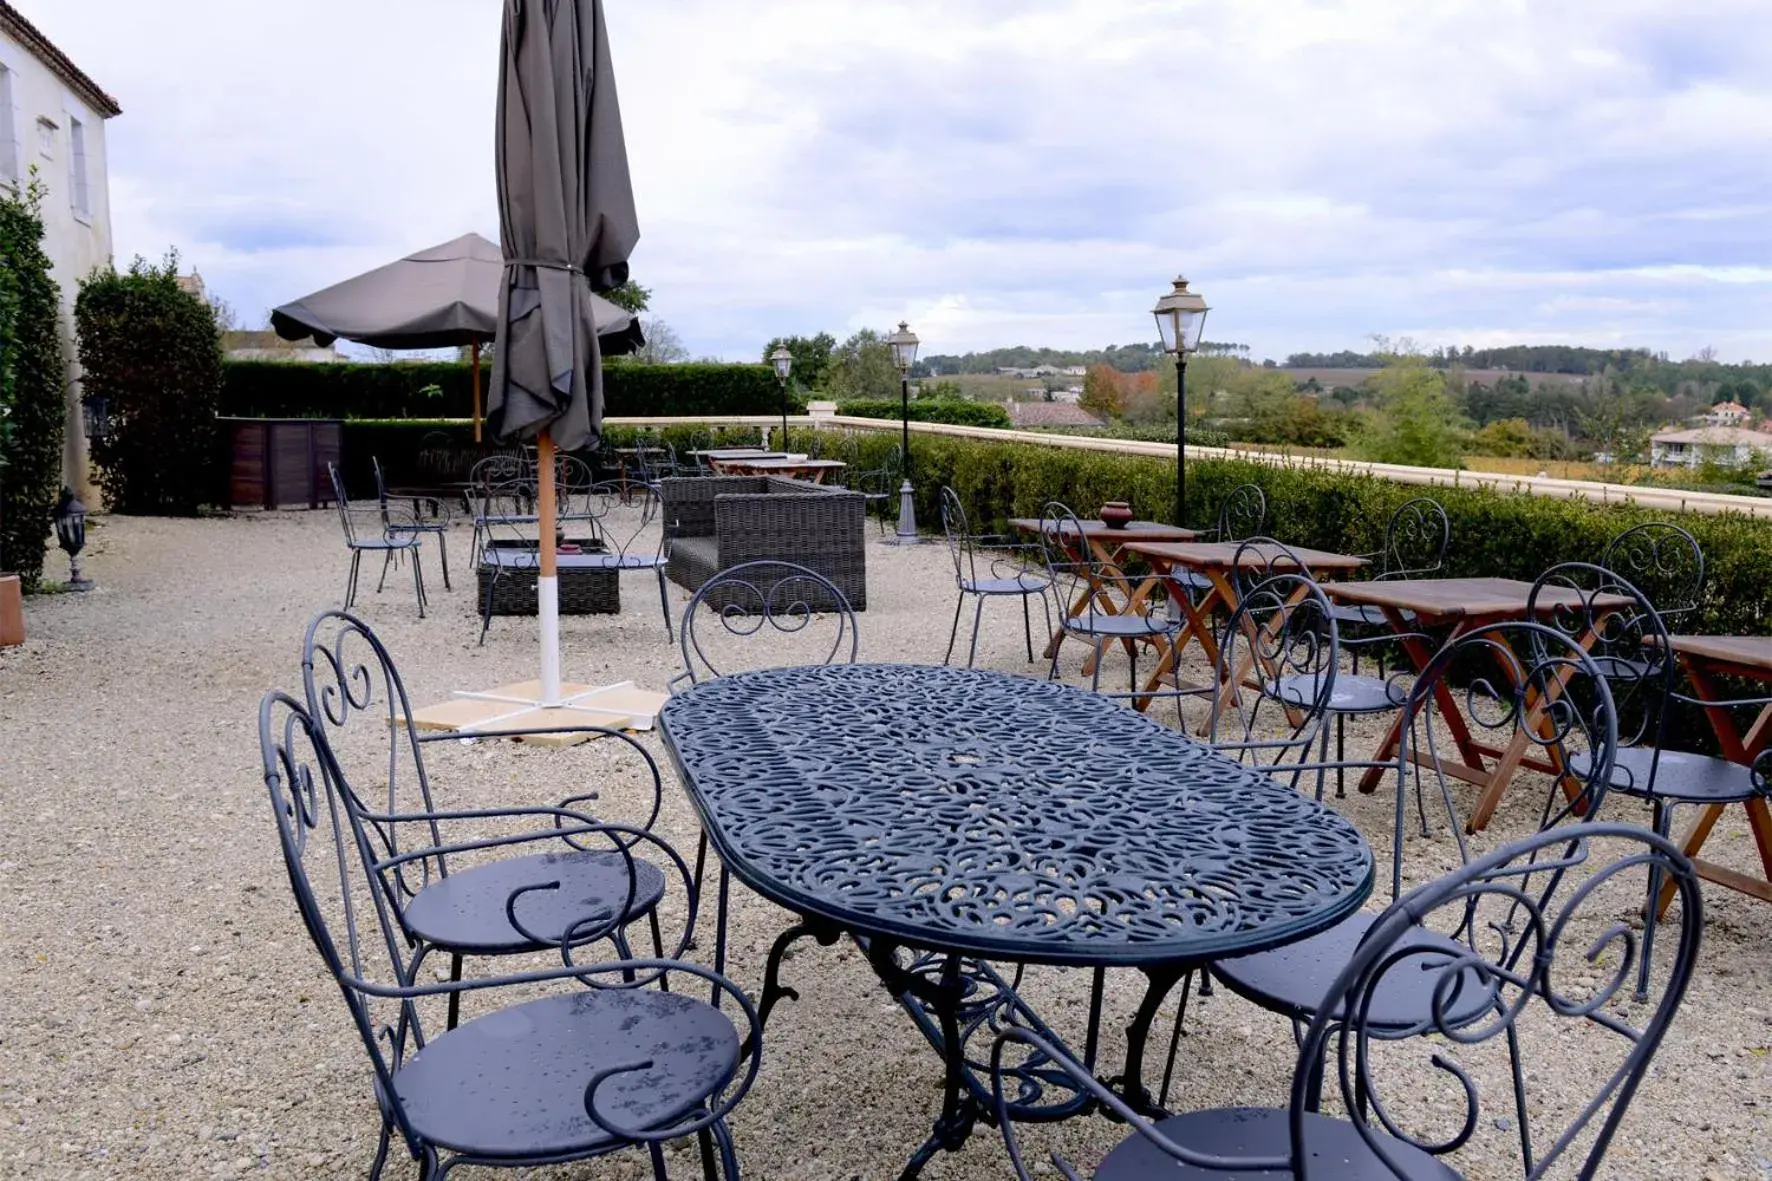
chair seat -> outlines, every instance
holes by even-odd
[[[1386,679],[1337,672],[1326,708],[1330,713],[1359,714],[1390,712],[1402,708],[1408,691],[1401,685]],[[1315,675],[1300,674],[1278,678],[1269,688],[1269,695],[1289,705],[1305,708],[1312,708],[1317,703],[1319,678]]]
[[[989,595],[1028,594],[1039,593],[1047,589],[1051,582],[1044,576],[1028,573],[1014,577],[961,580],[961,587],[967,593]]]
[[[1378,916],[1360,911],[1344,921],[1312,937],[1265,952],[1217,961],[1210,970],[1238,993],[1262,1007],[1308,1021]],[[1433,1015],[1434,989],[1442,974],[1433,968],[1440,955],[1470,955],[1470,947],[1430,930],[1418,929],[1397,944],[1397,948],[1420,948],[1425,954],[1395,964],[1385,974],[1373,997],[1367,1025],[1374,1030],[1414,1028]],[[1488,1012],[1494,993],[1473,971],[1467,970],[1468,987],[1458,989],[1447,1010],[1447,1025],[1453,1029]]]
[[[1757,795],[1749,767],[1716,757],[1678,751],[1664,750],[1654,771],[1653,791],[1650,782],[1653,747],[1630,747],[1616,752],[1611,787],[1630,795],[1657,797],[1682,803],[1722,804],[1745,801]],[[1577,775],[1585,775],[1587,755],[1571,753],[1570,765]]]
[[[1361,626],[1388,629],[1390,624],[1382,609],[1376,606],[1367,604],[1332,604],[1330,610],[1331,617],[1340,627]],[[1413,624],[1417,617],[1414,612],[1405,609],[1399,612],[1399,617],[1407,624]]]
[[[391,551],[415,549],[419,547],[419,538],[412,536],[395,537],[356,539],[349,541],[350,548],[358,550],[373,551]]]
[[[676,1122],[734,1076],[739,1058],[739,1037],[730,1020],[711,1006],[683,995],[648,989],[597,989],[547,997],[479,1017],[433,1039],[394,1075],[393,1087],[416,1131],[425,1140],[453,1151],[495,1158],[560,1156],[590,1152],[614,1140],[586,1114],[585,1091],[594,1075],[611,1067],[651,1060],[650,1069],[611,1077],[597,1088],[597,1109],[618,1126],[657,1128]]]
[[[1191,570],[1171,571],[1168,577],[1170,582],[1181,586],[1190,591],[1206,591],[1211,589],[1213,584],[1205,575]]]
[[[517,918],[533,933],[557,941],[571,925],[591,920],[588,929],[593,934],[605,925],[612,909],[627,896],[629,863],[612,850],[551,853],[505,859],[450,873],[419,891],[405,906],[406,923],[421,939],[449,950],[472,954],[512,954],[532,950],[536,945],[517,931],[506,916],[506,904],[511,894],[522,886],[561,882],[560,889],[527,893],[516,905]],[[663,873],[649,862],[634,859],[634,897],[626,918],[631,921],[655,907],[666,887]]]
[[[1147,616],[1136,614],[1085,614],[1068,618],[1063,621],[1064,630],[1071,633],[1100,637],[1125,638],[1146,638],[1174,632],[1178,627],[1177,623],[1160,616]]]
[[[1174,1142],[1199,1153],[1233,1157],[1270,1157],[1282,1155],[1292,1139],[1286,1109],[1224,1108],[1187,1113],[1161,1122],[1156,1128]],[[1388,1181],[1399,1176],[1366,1142],[1352,1123],[1315,1113],[1303,1115],[1303,1150],[1308,1160],[1303,1175],[1313,1181]],[[1292,1169],[1230,1171],[1199,1168],[1179,1162],[1136,1133],[1106,1156],[1094,1176],[1097,1181],[1293,1181]],[[1406,1181],[1459,1181],[1460,1175],[1436,1158],[1373,1127],[1373,1134],[1386,1145]]]

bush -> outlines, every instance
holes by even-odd
[[[909,402],[908,415],[910,421],[992,428],[1010,428],[1011,422],[1008,413],[1001,405],[953,399],[917,399]],[[858,399],[839,403],[838,413],[849,416],[902,421],[904,414],[902,402],[890,399]]]
[[[215,497],[213,465],[199,460],[216,454],[215,409],[220,392],[222,352],[212,307],[178,287],[178,260],[174,253],[158,268],[137,258],[126,273],[100,269],[81,282],[75,315],[86,395],[107,398],[112,429],[108,439],[93,442],[93,458],[101,467],[99,478],[112,511],[135,514],[191,515]]]
[[[0,199],[0,571],[17,572],[26,591],[34,590],[41,577],[52,509],[59,490],[63,449],[66,368],[58,331],[60,293],[49,272],[50,263],[42,247],[44,228],[37,209],[43,189],[33,181],[24,194]]]
[[[384,364],[334,364],[262,361],[229,361],[224,364],[221,414],[234,417],[372,419],[472,418],[472,366],[458,361]],[[699,363],[666,365],[611,361],[603,366],[606,416],[666,416],[779,414],[783,398],[772,369],[764,365]],[[804,398],[789,391],[790,413],[805,414]],[[482,371],[482,397],[491,371],[489,363]]]

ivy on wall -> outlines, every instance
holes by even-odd
[[[66,365],[58,329],[60,289],[50,276],[50,261],[43,248],[44,228],[39,209],[44,190],[34,177],[21,193],[0,193],[0,571],[18,573],[27,592],[41,580],[53,506],[59,491],[64,434]]]

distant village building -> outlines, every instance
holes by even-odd
[[[1733,400],[1715,404],[1702,418],[1707,426],[1718,427],[1741,427],[1751,418],[1751,412],[1744,406]]]
[[[1656,467],[1673,466],[1695,467],[1706,461],[1727,465],[1744,466],[1772,461],[1772,434],[1735,427],[1710,426],[1696,429],[1662,431],[1651,436],[1651,464]]]
[[[222,333],[222,346],[227,360],[331,363],[347,363],[350,359],[332,346],[319,347],[311,340],[296,342],[284,340],[271,330],[230,330]]]
[[[112,252],[105,121],[121,114],[120,105],[5,0],[0,0],[0,188],[16,191],[24,186],[34,167],[45,192],[41,208],[45,231],[44,248],[62,296],[62,343],[68,361],[63,479],[87,500],[94,496],[87,476],[87,455],[72,315],[79,282],[95,268],[109,263]]]
[[[1039,401],[1031,402],[1012,402],[1007,404],[1012,427],[1024,429],[1067,427],[1100,427],[1103,421],[1072,403]]]

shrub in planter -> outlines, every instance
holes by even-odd
[[[128,271],[98,270],[82,282],[76,305],[76,324],[87,395],[107,398],[113,428],[108,438],[94,445],[93,453],[110,509],[123,513],[191,515],[214,497],[215,418],[221,385],[222,350],[213,311],[205,302],[179,288],[177,256],[172,254],[158,267],[137,258]]]

